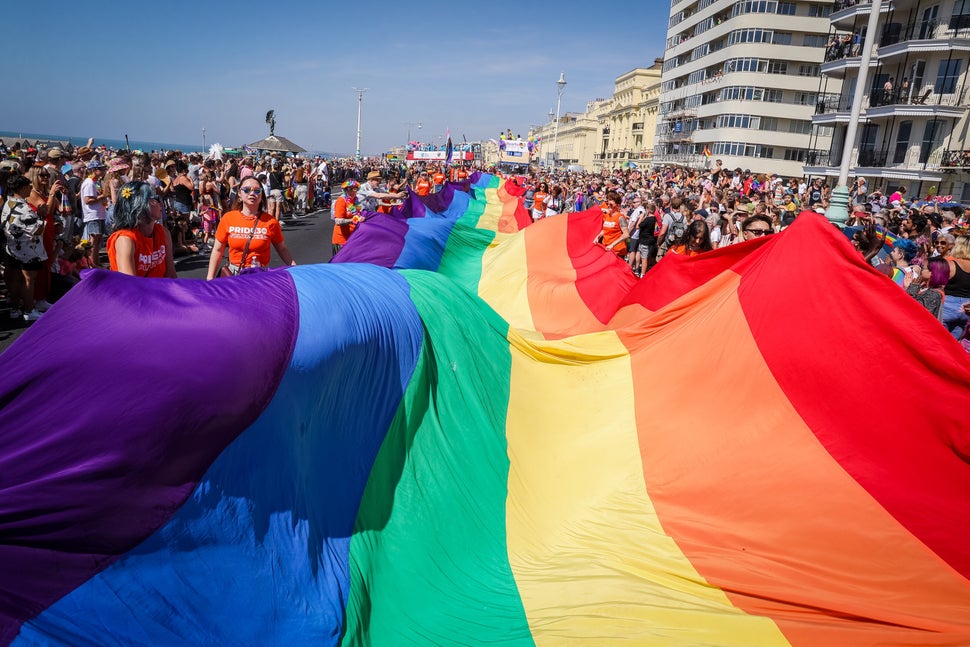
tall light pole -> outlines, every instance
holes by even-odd
[[[829,207],[826,211],[826,217],[839,227],[843,227],[848,219],[849,191],[847,184],[852,151],[854,147],[868,74],[868,70],[874,46],[882,0],[872,0],[866,35],[862,50],[858,77],[854,93],[849,122],[846,131],[837,186],[832,192]]]
[[[358,94],[357,130],[356,147],[356,158],[359,162],[361,158],[360,142],[361,138],[361,118],[362,96],[369,88],[356,88],[355,86],[352,90]]]
[[[410,135],[410,131],[411,127],[415,127],[419,129],[423,128],[423,122],[404,122],[408,129],[407,132],[407,139],[405,148],[405,152],[406,152],[411,140]]]
[[[567,83],[564,77],[564,72],[561,72],[559,79],[556,83],[557,87],[557,99],[556,120],[554,134],[554,142],[553,146],[554,150],[554,166],[558,166],[558,135],[560,116],[561,98]]]
[[[206,130],[204,126],[202,129],[202,145],[203,153],[205,152],[206,148],[206,139],[205,134],[206,136]]]

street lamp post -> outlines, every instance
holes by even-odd
[[[356,158],[359,162],[361,158],[361,150],[360,146],[361,134],[361,119],[362,97],[365,92],[368,91],[368,88],[358,88],[354,87],[352,90],[358,94],[357,128],[356,147]]]
[[[415,127],[419,129],[423,128],[423,122],[405,122],[405,124],[408,128],[407,135],[407,139],[405,148],[405,152],[407,152],[407,148],[410,144],[411,139],[410,137],[411,127]]]
[[[206,130],[204,126],[202,129],[202,147],[204,153],[206,149]]]
[[[852,151],[854,146],[868,74],[868,70],[874,46],[882,0],[872,0],[866,35],[862,50],[858,77],[853,98],[849,121],[846,132],[837,186],[832,192],[829,206],[826,210],[826,216],[831,222],[843,228],[848,218],[848,209],[850,198],[847,184]]]
[[[553,146],[554,152],[554,166],[558,166],[558,135],[560,116],[561,98],[567,83],[564,77],[564,72],[561,72],[560,76],[557,82],[557,99],[556,120],[554,132],[554,142]]]

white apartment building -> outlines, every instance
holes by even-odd
[[[952,201],[970,203],[970,167],[967,72],[970,67],[970,0],[884,0],[880,12],[873,54],[866,83],[857,136],[850,156],[850,177],[866,176],[870,190],[907,186],[909,196],[952,196]],[[871,0],[838,0],[829,18],[836,41],[826,49],[820,100],[814,120],[816,127],[835,131],[833,137],[814,144],[805,167],[806,174],[837,177],[844,148],[845,137],[861,63],[861,48],[872,7]]]
[[[821,66],[828,38],[833,1],[719,0],[672,0],[664,60],[654,162],[705,166],[715,159],[722,159],[726,168],[740,168],[762,173],[801,177],[809,149],[828,147],[824,129],[813,134],[812,120],[818,100]]]

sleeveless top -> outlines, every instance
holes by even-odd
[[[173,189],[174,199],[178,202],[189,206],[193,206],[193,201],[192,190],[181,184],[176,184]]]
[[[134,242],[136,253],[136,265],[135,270],[136,276],[155,278],[164,278],[166,274],[166,259],[167,253],[163,226],[156,223],[153,228],[153,233],[151,237],[146,237],[136,229],[123,229],[115,231],[109,238],[107,244],[107,251],[111,270],[118,271],[118,267],[116,251],[116,243],[119,237],[131,238]]]
[[[945,295],[963,298],[970,298],[970,273],[962,269],[959,263],[954,260],[955,270],[955,275],[949,280],[944,289]]]

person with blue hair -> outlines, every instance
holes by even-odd
[[[921,267],[910,264],[919,252],[918,247],[914,241],[904,238],[900,238],[894,243],[890,258],[892,263],[892,280],[902,287],[907,288],[913,280],[920,276],[921,272]]]
[[[132,181],[123,185],[119,191],[114,213],[115,230],[108,240],[107,249],[111,270],[135,276],[162,278],[176,278],[173,244],[171,234],[161,223],[163,212],[161,200],[151,185],[140,181]]]

